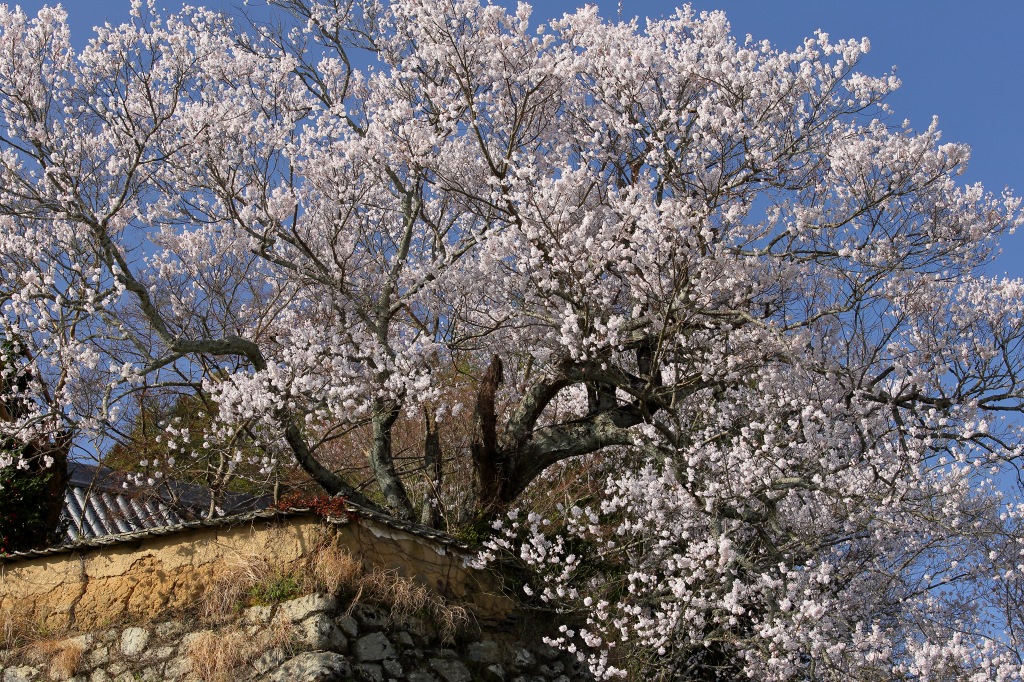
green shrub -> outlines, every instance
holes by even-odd
[[[60,522],[67,478],[67,454],[70,443],[70,434],[55,434],[54,440],[38,439],[27,444],[8,436],[0,438],[0,460],[13,455],[15,465],[0,468],[0,555],[55,544],[61,536]],[[31,406],[28,389],[32,375],[19,351],[18,344],[0,335],[0,419],[13,423],[30,413]]]
[[[271,580],[253,585],[248,591],[247,595],[249,603],[267,605],[286,601],[302,594],[302,588],[296,577],[290,574],[278,574]]]

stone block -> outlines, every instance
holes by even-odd
[[[507,678],[507,674],[504,668],[499,664],[493,664],[486,667],[483,673],[483,678],[484,682],[506,682]]]
[[[343,632],[330,617],[323,613],[317,613],[304,620],[298,627],[300,640],[310,648],[335,651],[341,653],[348,652],[348,641]]]
[[[198,630],[194,632],[187,633],[181,638],[180,645],[180,650],[183,654],[188,652],[194,641],[198,639],[204,639],[215,633],[211,630],[205,629],[207,630]]]
[[[417,617],[410,617],[405,624],[408,631],[416,640],[419,644],[424,644],[432,640],[432,629],[424,619]]]
[[[283,664],[269,676],[269,682],[335,682],[351,679],[353,670],[347,659],[339,654],[331,652],[306,652],[294,657]]]
[[[590,672],[588,666],[582,661],[575,657],[565,658],[566,669],[569,675],[573,677],[588,676],[589,678]]]
[[[429,660],[430,667],[446,682],[472,682],[472,676],[469,671],[463,663],[454,659],[433,658]]]
[[[565,670],[565,665],[559,661],[555,661],[548,664],[541,665],[538,671],[541,675],[547,676],[552,678],[561,675]]]
[[[406,678],[407,682],[437,682],[437,678],[429,672],[423,671],[416,671],[409,674]]]
[[[520,648],[516,650],[514,657],[514,664],[519,670],[531,668],[536,665],[537,661],[536,657],[527,648]]]
[[[285,602],[278,606],[278,616],[294,622],[300,622],[312,615],[318,613],[333,612],[337,607],[337,600],[332,596],[316,593]]]
[[[400,663],[395,659],[384,659],[382,662],[382,667],[387,675],[393,678],[401,678],[404,672]]]
[[[466,652],[466,659],[471,662],[483,665],[487,665],[499,662],[502,656],[501,647],[497,642],[488,640],[489,641],[474,642],[468,645]]]
[[[352,614],[363,631],[369,632],[381,630],[388,626],[389,620],[387,614],[381,609],[369,604],[356,604],[352,609]]]
[[[40,673],[39,669],[31,666],[21,666],[4,669],[3,682],[31,682],[36,679]]]
[[[152,666],[143,669],[140,673],[132,674],[133,681],[140,682],[164,682],[165,679],[160,666]]]
[[[242,622],[251,625],[261,625],[269,623],[273,612],[273,607],[269,605],[257,605],[245,609],[242,614]]]
[[[354,652],[357,659],[361,662],[374,662],[383,660],[387,658],[395,658],[397,653],[392,644],[384,634],[379,632],[375,632],[358,639],[355,643]]]
[[[174,620],[157,624],[154,629],[154,637],[161,640],[175,639],[179,638],[186,628],[185,624],[180,621]]]
[[[561,655],[561,651],[558,649],[546,643],[542,643],[532,647],[533,651],[541,658],[548,661],[556,661]]]
[[[173,659],[166,664],[164,670],[164,677],[169,682],[175,682],[184,678],[191,672],[192,664],[190,660],[186,657],[182,657]]]
[[[357,666],[357,679],[361,682],[385,682],[383,669],[380,665],[364,663]]]
[[[335,619],[335,621],[344,634],[348,637],[354,639],[359,636],[359,630],[357,622],[351,615],[344,615]]]
[[[78,647],[85,651],[89,651],[92,647],[96,637],[92,634],[82,634],[65,640],[59,645],[61,648],[72,647]]]
[[[107,664],[110,659],[109,646],[101,645],[86,651],[85,659],[88,666],[94,668]]]
[[[283,664],[289,658],[283,648],[275,647],[261,654],[252,664],[253,668],[261,675]]]
[[[140,659],[147,662],[154,661],[162,661],[167,659],[174,655],[175,651],[174,647],[170,646],[164,646],[160,647],[152,647],[146,650]]]
[[[143,628],[137,627],[129,627],[124,630],[120,639],[120,650],[123,655],[129,657],[136,657],[142,654],[148,643],[151,635],[149,631]]]

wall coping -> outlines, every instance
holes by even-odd
[[[0,555],[0,563],[10,564],[25,560],[112,546],[134,543],[144,539],[167,536],[202,528],[225,528],[258,520],[280,519],[312,514],[312,509],[305,507],[291,507],[285,510],[265,509],[239,514],[182,523],[174,525],[84,539],[47,548],[21,551]],[[472,552],[468,544],[449,534],[414,523],[405,521],[346,500],[345,507],[346,514],[340,517],[332,516],[323,517],[325,522],[334,525],[348,524],[351,519],[365,519],[387,527],[405,532],[434,544],[466,553]]]

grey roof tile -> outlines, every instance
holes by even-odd
[[[222,509],[225,515],[207,519],[204,514],[209,507],[209,491],[192,484],[170,483],[171,493],[124,486],[126,478],[108,469],[71,462],[69,466],[69,482],[65,497],[64,513],[67,520],[65,542],[59,546],[0,555],[0,562],[8,562],[117,544],[204,527],[226,527],[257,520],[311,514],[308,508],[295,508],[283,511],[268,507],[270,499],[236,494],[226,496]],[[451,535],[391,517],[380,512],[346,501],[346,513],[408,532],[452,549],[466,550],[468,546]],[[339,518],[326,518],[327,523],[340,524],[350,521],[347,514]],[[192,503],[191,507],[182,504],[182,499]]]
[[[65,540],[73,542],[115,534],[130,533],[180,525],[203,518],[210,506],[211,492],[202,486],[170,481],[151,487],[140,487],[131,484],[125,475],[106,468],[71,462],[69,466],[69,482],[65,497]],[[268,506],[270,499],[235,493],[224,494],[220,507],[227,516]]]

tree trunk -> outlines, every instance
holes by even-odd
[[[512,505],[534,479],[550,466],[566,459],[591,453],[606,447],[628,445],[633,441],[632,428],[645,421],[645,414],[658,410],[658,404],[637,400],[620,404],[616,399],[614,386],[630,385],[636,395],[650,380],[632,376],[599,363],[566,361],[552,366],[552,372],[532,385],[512,411],[499,439],[496,431],[495,394],[501,379],[501,360],[495,356],[481,383],[477,397],[472,445],[477,499],[476,510],[477,520],[491,519]],[[589,410],[585,417],[561,423],[538,426],[543,413],[558,392],[573,384],[583,384],[588,388]]]
[[[412,521],[416,516],[404,486],[396,473],[392,453],[393,427],[400,413],[400,405],[393,401],[376,400],[372,420],[373,441],[370,455],[371,465],[378,485],[390,510],[399,518]]]
[[[474,416],[474,429],[470,448],[474,467],[474,484],[476,495],[476,515],[489,515],[492,509],[499,501],[507,472],[505,453],[498,449],[495,399],[497,390],[503,379],[503,364],[501,358],[495,355],[483,377],[477,395]]]
[[[420,523],[426,526],[434,528],[440,528],[441,520],[438,495],[442,479],[442,461],[440,439],[434,412],[430,407],[424,407],[425,430],[424,453],[424,469],[427,480],[427,486],[424,495],[420,519]]]

